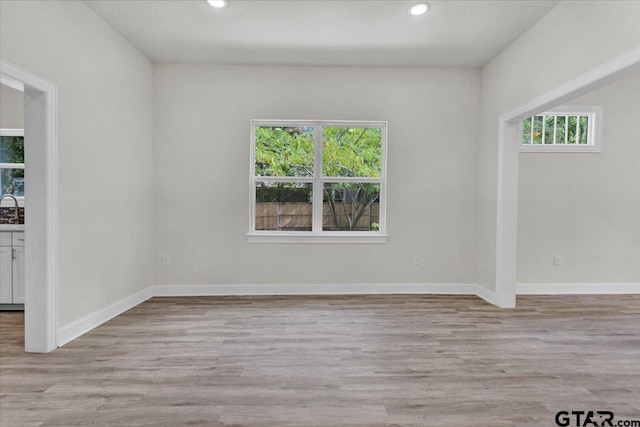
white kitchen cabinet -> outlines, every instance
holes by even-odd
[[[13,304],[24,304],[25,300],[25,280],[24,276],[25,266],[25,249],[23,245],[22,247],[13,247],[14,251],[13,278],[12,288],[13,290]]]
[[[2,231],[0,234],[0,304],[24,304],[24,271],[25,267],[24,260],[24,232],[8,231]]]
[[[0,249],[0,304],[13,304],[13,297],[12,262],[12,246],[2,246]]]

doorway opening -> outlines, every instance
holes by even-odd
[[[57,178],[58,174],[57,155],[57,89],[54,84],[7,61],[0,59],[0,83],[24,93],[24,159],[25,175],[29,178],[25,183],[25,192],[29,197],[25,200],[24,239],[25,257],[24,270],[25,348],[26,352],[48,352],[56,348],[58,278],[58,189]]]
[[[516,301],[517,232],[518,224],[518,189],[520,126],[522,121],[615,81],[640,70],[640,47],[635,48],[536,98],[516,109],[502,115],[499,119],[498,195],[496,241],[496,305],[505,308],[514,308]]]

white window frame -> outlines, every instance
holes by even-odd
[[[520,136],[519,148],[520,152],[561,152],[568,153],[572,152],[593,153],[598,153],[602,151],[603,106],[587,106],[563,105],[536,115],[539,116],[589,116],[587,140],[587,144],[526,144],[522,143],[523,125],[521,122],[519,134]]]
[[[324,120],[271,120],[253,119],[250,123],[251,140],[250,149],[250,206],[249,210],[250,218],[249,231],[246,236],[249,243],[386,243],[388,239],[386,224],[386,185],[387,143],[387,121],[346,121]],[[255,128],[264,126],[273,127],[285,126],[308,127],[314,127],[314,177],[255,177]],[[323,134],[320,128],[333,126],[340,127],[376,127],[381,129],[381,164],[380,177],[374,178],[342,177],[324,177],[322,173],[323,145]],[[312,184],[312,231],[291,231],[255,230],[256,186],[257,178],[261,181],[282,182],[303,182]],[[375,231],[323,231],[323,192],[324,184],[334,182],[368,182],[380,184],[379,205],[379,229]]]
[[[24,137],[24,129],[0,129],[0,136],[20,136]],[[0,163],[0,168],[19,169],[25,169],[25,163]],[[14,207],[14,203],[12,199],[6,198],[1,201],[0,207]],[[20,207],[24,207],[25,201],[25,196],[15,196],[17,200]]]

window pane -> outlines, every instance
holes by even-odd
[[[380,184],[376,183],[328,183],[324,185],[323,198],[323,230],[328,231],[379,231],[379,208]]]
[[[568,128],[568,143],[571,144],[575,144],[576,142],[576,133],[577,127],[576,129],[577,121],[577,116],[569,116],[568,119],[569,123]]]
[[[544,140],[545,144],[553,144],[554,140],[554,116],[544,116],[545,124],[545,136]]]
[[[323,175],[329,177],[380,177],[382,153],[381,144],[381,128],[351,127],[335,127],[329,126],[323,128]]]
[[[534,127],[533,140],[534,144],[541,144],[542,142],[542,131],[543,117],[541,116],[535,116],[534,119]]]
[[[256,135],[255,158],[255,176],[313,176],[314,149],[314,130],[310,127],[274,127],[260,126],[255,128]]]
[[[582,144],[587,144],[588,128],[588,117],[586,116],[581,116],[580,119],[580,134],[579,143]]]
[[[256,189],[255,230],[294,231],[312,231],[312,183],[276,183],[256,182]]]
[[[24,196],[24,169],[14,169],[2,168],[0,171],[0,194],[12,194],[15,196]]]
[[[24,137],[20,136],[0,136],[0,163],[24,163]]]
[[[556,139],[556,143],[559,144],[565,144],[565,131],[566,117],[564,116],[558,116],[557,119]]]
[[[531,119],[527,119],[523,121],[523,127],[522,144],[530,144],[531,142],[531,125],[532,121]]]

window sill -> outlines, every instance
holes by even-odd
[[[385,234],[362,232],[327,232],[321,233],[295,232],[253,232],[246,235],[248,243],[269,243],[320,244],[384,244],[388,242],[389,236]]]
[[[600,146],[588,145],[574,145],[576,144],[568,145],[552,144],[544,145],[540,144],[528,145],[530,144],[525,145],[521,144],[519,147],[519,152],[547,153],[600,153],[602,150]]]

